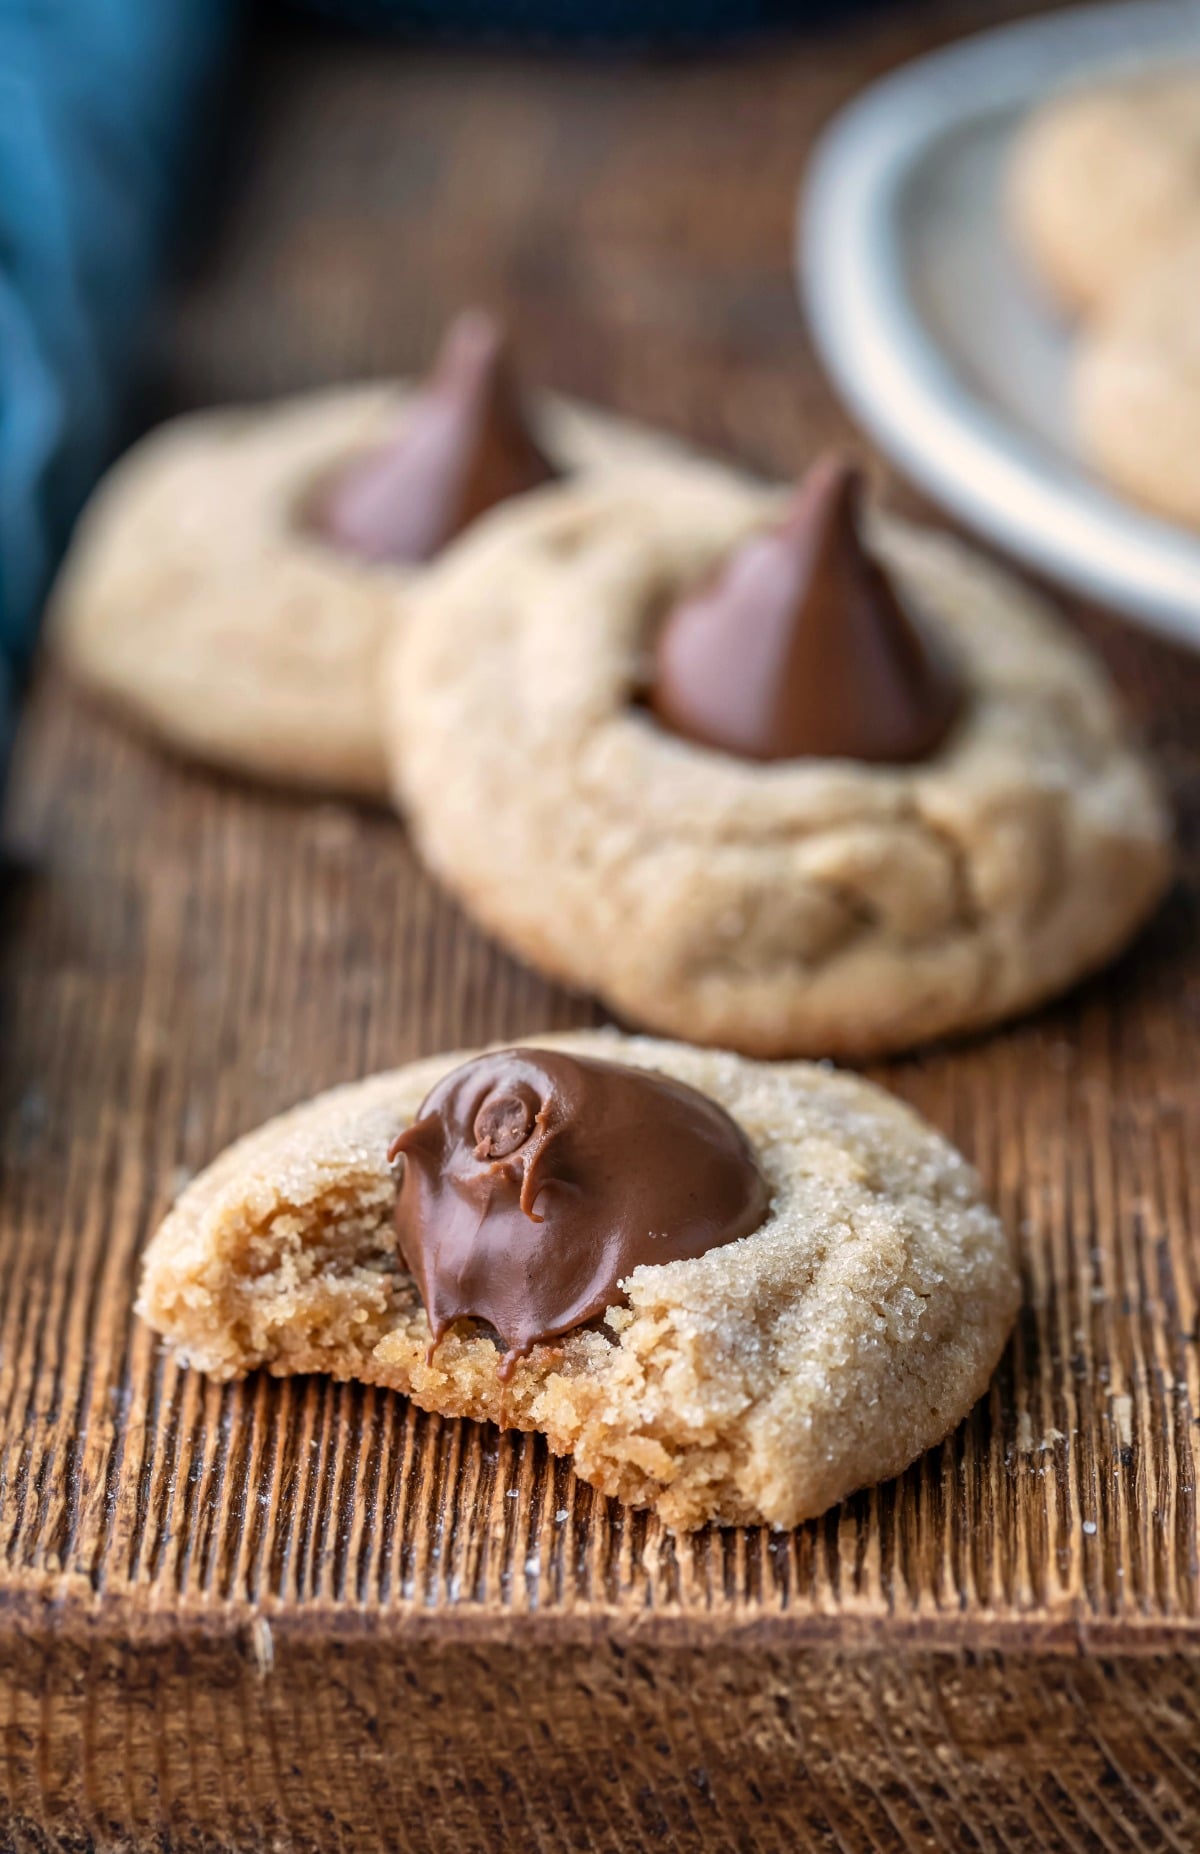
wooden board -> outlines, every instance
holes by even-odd
[[[129,1313],[140,1247],[181,1183],[238,1132],[316,1088],[443,1047],[595,1020],[597,1013],[502,956],[420,872],[401,828],[384,814],[297,802],[173,765],[43,676],[25,726],[8,811],[9,874],[0,903],[0,1847],[411,1850],[1185,1849],[1200,1847],[1200,1629],[1194,1469],[1200,1411],[1200,955],[1197,944],[1200,663],[1080,613],[1161,755],[1180,811],[1182,883],[1133,956],[1056,1008],[999,1035],[872,1070],[965,1147],[1021,1243],[1025,1309],[991,1393],[955,1435],[902,1478],[791,1534],[712,1532],[684,1541],[596,1497],[531,1439],[435,1420],[390,1395],[317,1381],[216,1386],[177,1370]],[[257,118],[215,249],[193,269],[166,339],[156,409],[414,364],[448,309],[482,296],[510,310],[535,377],[615,403],[783,472],[845,429],[808,355],[791,292],[788,240],[794,182],[815,127],[864,76],[987,12],[962,0],[764,54],[653,67],[443,58],[300,37],[259,50]]]

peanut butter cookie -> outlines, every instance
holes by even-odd
[[[1166,518],[1200,530],[1200,224],[1194,236],[1160,258],[1113,299],[1083,332],[1076,361],[1075,399],[1083,452],[1117,488]]]
[[[880,517],[857,533],[846,473],[822,468],[791,505],[742,485],[663,480],[649,499],[600,483],[560,488],[467,542],[428,580],[391,657],[389,740],[398,792],[426,859],[488,928],[530,961],[653,1030],[758,1055],[872,1055],[994,1022],[1043,1000],[1116,954],[1155,905],[1169,876],[1169,826],[1151,769],[1130,741],[1102,669],[1032,590],[951,537]]]
[[[188,1187],[147,1249],[138,1310],[184,1359],[222,1379],[261,1367],[277,1374],[318,1371],[395,1388],[430,1410],[541,1431],[586,1481],[685,1530],[708,1522],[795,1525],[865,1484],[894,1475],[955,1426],[985,1389],[1015,1315],[1019,1287],[1007,1240],[964,1159],[908,1109],[864,1080],[805,1064],[769,1065],[674,1044],[593,1032],[543,1037],[531,1048],[471,1060],[446,1055],[327,1093],[240,1140]]]
[[[1194,68],[1155,73],[1062,94],[1035,111],[1019,136],[1008,181],[1013,231],[1031,266],[1057,302],[1070,313],[1091,314],[1105,306],[1135,275],[1200,223],[1200,71]]]

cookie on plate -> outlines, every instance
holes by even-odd
[[[1076,359],[1074,390],[1077,424],[1085,456],[1118,488],[1153,511],[1191,527],[1200,528],[1200,226],[1196,235],[1129,280],[1128,285],[1082,333]]]
[[[262,1366],[277,1374],[318,1371],[395,1388],[430,1410],[540,1431],[601,1492],[654,1508],[669,1525],[686,1530],[707,1522],[796,1524],[864,1485],[893,1475],[950,1431],[985,1390],[1014,1318],[1019,1287],[1007,1239],[964,1159],[905,1106],[863,1080],[806,1064],[768,1065],[670,1043],[593,1032],[549,1036],[522,1050],[439,1057],[319,1096],[238,1142],[187,1188],[146,1253],[138,1311],[194,1366],[224,1379]]]
[[[380,738],[378,689],[383,639],[430,562],[486,511],[563,476],[599,470],[714,469],[660,436],[591,409],[547,397],[527,407],[514,386],[499,329],[476,312],[453,325],[428,385],[337,388],[258,408],[205,412],[176,419],[148,435],[111,471],[86,510],[51,603],[50,636],[74,673],[174,747],[219,766],[318,791],[383,796],[387,784]]]
[[[1200,223],[1200,67],[1154,73],[1075,91],[1053,98],[1034,112],[1019,134],[1009,177],[1010,215],[1014,234],[1033,269],[1055,300],[1069,313],[1093,313],[1110,301],[1138,271]]]
[[[870,1056],[990,1023],[1042,1001],[1117,953],[1156,904],[1169,874],[1168,825],[1152,771],[1131,742],[1102,669],[1026,586],[950,537],[883,517],[863,527],[856,474],[835,461],[816,468],[793,502],[729,483],[666,482],[651,500],[598,484],[561,489],[467,543],[428,581],[391,658],[388,736],[399,794],[426,859],[478,918],[519,953],[640,1026],[753,1054]]]

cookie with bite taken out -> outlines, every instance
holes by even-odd
[[[985,1389],[1014,1319],[1019,1286],[1007,1238],[963,1158],[907,1108],[866,1081],[803,1063],[775,1065],[607,1031],[543,1037],[523,1049],[437,1057],[327,1093],[247,1136],[190,1184],[147,1248],[138,1309],[181,1358],[221,1379],[261,1367],[277,1374],[320,1371],[401,1390],[428,1410],[540,1431],[590,1484],[686,1530],[708,1522],[795,1525],[865,1484],[895,1474],[954,1427]]]

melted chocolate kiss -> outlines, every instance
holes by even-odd
[[[923,760],[939,747],[959,709],[963,693],[952,667],[908,617],[886,575],[859,538],[860,471],[838,459],[828,459],[812,468],[778,528],[752,536],[735,551],[715,579],[671,610],[658,637],[650,705],[666,727],[701,744],[757,761],[814,757],[897,763]]]
[[[395,1215],[399,1250],[423,1297],[435,1346],[453,1320],[470,1316],[492,1325],[507,1348],[503,1372],[534,1345],[578,1326],[625,1298],[618,1285],[637,1265],[691,1258],[753,1232],[768,1213],[768,1192],[745,1134],[709,1097],[658,1073],[539,1049],[515,1049],[476,1058],[446,1077],[427,1097],[414,1124],[396,1138],[388,1157],[405,1156]]]
[[[455,320],[443,342],[431,379],[404,413],[395,438],[385,446],[349,464],[320,497],[314,520],[325,536],[347,550],[373,560],[416,563],[430,559],[474,519],[500,501],[540,486],[559,474],[528,429],[499,327],[482,312],[468,312]]]

